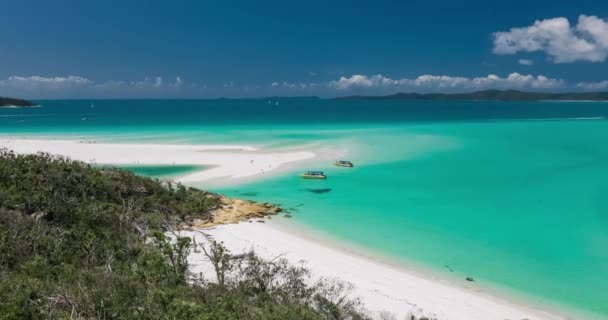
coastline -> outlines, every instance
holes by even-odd
[[[269,259],[285,253],[293,264],[305,259],[316,276],[339,278],[354,284],[358,288],[355,294],[361,297],[366,306],[376,315],[383,310],[389,310],[402,316],[410,312],[420,315],[436,316],[440,319],[501,319],[548,319],[589,319],[585,317],[573,318],[546,312],[524,301],[513,301],[507,297],[482,290],[476,286],[463,286],[435,276],[430,272],[419,272],[393,264],[385,260],[359,254],[328,241],[305,235],[306,229],[291,230],[281,225],[280,221],[264,219],[265,223],[252,222],[238,223],[242,218],[225,222],[232,223],[203,230],[218,240],[223,241],[233,253],[239,253],[255,246],[259,255]],[[317,158],[314,152],[299,147],[265,152],[254,147],[238,145],[177,145],[155,144],[85,143],[72,140],[31,139],[1,138],[0,140],[0,148],[6,147],[20,153],[35,153],[40,151],[67,156],[73,159],[91,163],[116,164],[186,164],[223,165],[221,171],[205,176],[205,171],[197,172],[194,177],[190,174],[175,179],[185,183],[204,181],[208,182],[221,177],[227,177],[230,183],[239,183],[246,179],[266,178],[265,173],[276,173]],[[192,253],[193,272],[207,270],[202,259]],[[271,169],[264,172],[256,171],[267,166]],[[253,167],[249,161],[253,156],[256,163]],[[191,231],[196,236],[199,231]]]
[[[543,301],[533,295],[526,294],[511,288],[488,282],[483,279],[474,278],[472,282],[466,280],[465,276],[461,274],[457,276],[445,272],[439,268],[434,268],[415,261],[394,257],[370,248],[365,248],[359,245],[342,240],[307,225],[289,220],[278,218],[267,224],[271,227],[294,236],[301,240],[317,244],[359,259],[371,262],[392,269],[442,284],[453,288],[485,297],[498,303],[512,306],[540,316],[540,319],[554,319],[575,320],[579,319],[592,320],[605,320],[603,316],[564,306],[551,301]],[[538,319],[533,317],[528,320]]]
[[[379,317],[382,311],[388,311],[400,318],[410,314],[433,317],[438,319],[469,320],[493,320],[514,319],[547,320],[569,319],[568,317],[550,312],[531,305],[516,302],[501,296],[488,293],[474,285],[465,287],[444,279],[398,267],[389,263],[354,253],[320,241],[313,241],[287,229],[273,220],[266,219],[265,223],[247,222],[217,226],[213,228],[183,230],[180,235],[194,237],[196,243],[204,243],[209,240],[203,234],[221,242],[235,254],[245,253],[253,249],[260,256],[266,259],[271,259],[281,256],[287,258],[293,265],[304,261],[315,277],[337,279],[354,285],[353,297],[360,297],[365,307],[373,316]],[[201,273],[207,277],[211,275],[209,264],[200,253],[193,252],[189,258],[192,273]]]
[[[223,184],[237,183],[273,174],[293,167],[294,163],[299,163],[316,158],[317,154],[307,149],[295,148],[267,151],[250,146],[236,145],[189,145],[114,143],[97,143],[96,141],[68,139],[55,140],[51,139],[31,139],[27,138],[2,136],[0,140],[0,148],[6,148],[17,153],[30,154],[41,152],[69,157],[69,158],[91,164],[110,165],[192,165],[207,166],[211,168],[176,177],[177,181],[189,184],[204,182],[208,185],[212,185],[221,179]]]

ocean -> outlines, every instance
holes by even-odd
[[[225,100],[68,100],[38,101],[44,107],[28,109],[0,109],[0,135],[94,140],[107,142],[248,144],[267,149],[282,149],[304,145],[326,157],[308,164],[306,169],[326,171],[328,180],[302,180],[297,175],[303,168],[293,168],[267,178],[236,184],[196,185],[236,197],[279,203],[290,211],[291,219],[283,218],[289,226],[340,242],[374,256],[385,257],[457,279],[472,277],[482,285],[518,295],[536,303],[587,312],[599,318],[608,318],[608,185],[608,102],[522,102],[331,100],[308,98]],[[195,166],[165,167],[134,167],[126,168],[147,176],[168,177],[202,169]],[[355,168],[335,167],[327,158],[333,154],[354,162]]]

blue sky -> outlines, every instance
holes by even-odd
[[[0,31],[0,94],[33,98],[212,97],[251,97],[275,95],[304,95],[337,96],[349,94],[383,94],[401,91],[434,92],[458,92],[492,88],[510,88],[526,90],[561,91],[608,90],[608,1],[473,1],[173,1],[83,1],[61,0],[49,1],[7,0],[2,3],[2,27]]]

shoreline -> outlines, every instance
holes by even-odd
[[[375,313],[385,309],[396,310],[400,317],[411,310],[418,315],[437,315],[439,319],[487,320],[522,319],[536,320],[579,319],[590,319],[586,317],[568,317],[544,311],[533,303],[527,303],[526,299],[514,299],[477,285],[467,286],[437,275],[433,271],[422,268],[409,268],[401,263],[392,263],[380,254],[367,255],[364,250],[352,250],[336,241],[310,236],[302,226],[287,227],[285,223],[261,217],[265,222],[238,223],[249,216],[236,219],[227,219],[225,224],[202,230],[229,244],[228,248],[235,252],[253,247],[260,247],[264,258],[273,258],[285,252],[290,253],[292,264],[304,259],[314,265],[313,274],[343,279],[356,285],[364,293],[362,301]],[[292,147],[263,151],[255,147],[239,145],[188,145],[113,143],[88,143],[71,140],[36,139],[0,137],[0,148],[5,147],[19,153],[30,153],[45,152],[62,155],[89,163],[108,164],[123,164],[152,165],[219,165],[221,170],[207,174],[211,169],[175,177],[175,180],[189,184],[202,181],[208,185],[220,177],[231,183],[241,183],[250,179],[257,179],[296,168],[300,165],[329,157],[325,154],[312,152],[309,147]],[[201,270],[205,270],[199,258],[193,257]],[[256,171],[269,165],[271,170]],[[370,278],[370,275],[380,275],[379,279]],[[346,266],[351,268],[344,269],[343,261],[347,261]],[[351,269],[359,270],[353,273]]]
[[[487,297],[498,302],[529,310],[533,313],[547,314],[552,319],[563,319],[574,320],[579,319],[594,320],[605,319],[605,317],[568,306],[563,306],[553,301],[548,301],[543,298],[520,292],[511,288],[477,278],[472,282],[467,281],[463,275],[453,275],[446,272],[441,268],[437,268],[404,258],[395,257],[371,248],[367,248],[335,237],[306,224],[278,218],[273,220],[268,225],[283,232],[288,233],[305,241],[311,242],[351,256],[378,264],[392,269],[446,285],[461,290]]]
[[[34,154],[40,152],[63,156],[90,164],[99,165],[195,165],[212,167],[205,170],[198,171],[175,177],[176,181],[188,184],[194,184],[204,182],[208,185],[212,185],[220,180],[224,184],[233,184],[266,176],[294,168],[296,164],[313,160],[319,156],[307,148],[291,148],[271,150],[266,151],[252,146],[240,145],[212,145],[206,144],[196,145],[128,143],[98,143],[92,140],[58,139],[48,139],[0,136],[0,148],[6,148],[20,154]]]
[[[494,320],[514,319],[547,320],[572,319],[567,316],[540,309],[539,307],[490,293],[476,285],[465,287],[442,277],[431,275],[432,272],[421,272],[340,248],[327,241],[306,239],[277,222],[278,218],[259,223],[253,221],[222,225],[211,228],[193,229],[182,231],[180,235],[195,237],[195,243],[207,243],[207,238],[202,236],[203,233],[224,244],[234,254],[241,254],[253,249],[261,258],[272,259],[282,255],[294,265],[304,260],[314,276],[335,279],[353,284],[356,288],[352,297],[360,297],[366,309],[374,316],[379,316],[382,311],[388,311],[396,315],[398,319],[410,314],[454,320]],[[209,275],[210,267],[200,253],[193,252],[189,258],[191,266],[191,272]]]

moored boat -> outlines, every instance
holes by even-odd
[[[336,161],[335,164],[336,166],[349,167],[354,167],[354,164],[352,162],[343,160],[339,160],[341,161]]]
[[[301,177],[307,179],[325,179],[327,178],[322,171],[308,171],[300,175]]]

